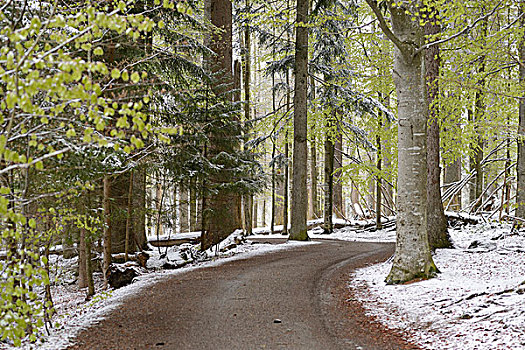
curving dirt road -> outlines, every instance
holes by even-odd
[[[252,349],[305,349],[320,350],[343,349],[418,349],[403,340],[401,335],[386,330],[371,319],[365,317],[361,308],[352,298],[345,287],[349,280],[349,273],[355,268],[388,258],[393,253],[393,244],[356,243],[323,240],[320,244],[310,244],[247,259],[228,262],[219,266],[199,269],[176,275],[147,289],[140,295],[132,297],[103,321],[82,332],[76,339],[76,344],[69,349],[211,349],[215,350]]]

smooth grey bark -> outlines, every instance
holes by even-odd
[[[424,43],[424,32],[418,21],[412,21],[410,13],[415,13],[421,4],[419,1],[402,2],[401,6],[392,7],[392,3],[386,2],[391,15],[392,31],[387,25],[375,0],[366,0],[378,18],[382,30],[394,43],[394,79],[398,100],[398,162],[397,231],[396,250],[392,268],[386,279],[387,284],[396,284],[420,278],[429,278],[434,276],[437,270],[432,258],[427,233],[427,196],[426,185],[427,171],[426,148],[426,128],[428,117],[428,104],[426,86],[424,78],[424,56],[420,49]]]
[[[525,98],[521,98],[519,101],[519,119],[517,145],[518,146],[517,169],[517,194],[516,201],[517,207],[516,212],[516,216],[525,220]],[[520,63],[519,68],[519,82],[522,87],[525,82],[525,33],[519,44],[519,59]],[[525,28],[525,2],[521,1],[519,6],[520,24],[521,28]]]
[[[438,81],[440,69],[440,52],[438,44],[425,49],[425,76],[427,84],[427,88],[429,112],[429,119],[427,128],[427,166],[428,170],[427,183],[427,227],[430,247],[433,251],[438,248],[449,248],[452,246],[447,229],[448,223],[444,213],[444,208],[442,202],[440,180],[441,176],[440,159],[440,131],[438,122],[439,114],[437,103],[433,103],[439,98],[439,90]],[[429,21],[424,25],[425,35],[434,35],[441,33],[441,26]],[[437,18],[437,12],[434,8],[430,8],[426,13],[432,18]]]
[[[291,226],[289,240],[308,240],[307,227],[308,198],[307,191],[307,157],[308,153],[307,144],[307,92],[308,86],[307,82],[308,76],[308,26],[307,28],[309,0],[297,0],[295,62],[294,126],[293,165],[292,199],[291,218]]]

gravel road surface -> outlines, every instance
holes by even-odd
[[[231,261],[218,266],[202,268],[175,275],[144,290],[140,295],[132,296],[104,320],[81,332],[70,349],[188,349],[196,350],[275,349],[328,350],[335,349],[417,349],[417,347],[403,340],[403,335],[384,329],[379,323],[365,315],[359,303],[353,299],[346,287],[350,280],[350,274],[353,269],[387,259],[393,252],[393,244],[363,243],[323,240],[318,244],[310,244],[240,260]],[[274,244],[285,240],[268,239]]]

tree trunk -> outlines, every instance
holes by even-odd
[[[423,71],[423,54],[417,50],[424,44],[424,32],[417,21],[412,21],[410,14],[417,10],[418,1],[412,1],[395,7],[389,1],[387,5],[390,13],[394,35],[389,36],[395,41],[394,70],[394,81],[396,88],[398,100],[398,161],[397,232],[396,249],[392,268],[386,279],[387,284],[398,284],[418,278],[429,278],[435,275],[437,269],[432,259],[427,232],[427,198],[426,183],[427,173],[426,150],[426,128],[428,116],[428,103]],[[382,16],[374,0],[365,0],[373,9],[377,16]],[[383,24],[382,29],[387,32]]]
[[[325,151],[324,158],[324,199],[324,214],[323,233],[328,234],[333,232],[333,224],[332,220],[333,212],[332,213],[333,205],[333,181],[334,159],[334,144],[332,140],[332,132],[328,131],[326,134],[324,144]],[[331,118],[330,116],[327,122],[327,129],[329,130],[333,127]]]
[[[382,213],[381,207],[382,203],[382,177],[381,173],[382,169],[382,158],[381,133],[383,126],[382,117],[382,113],[379,113],[378,124],[378,130],[376,138],[377,156],[377,165],[378,175],[376,179],[376,226],[377,230],[382,229],[382,223],[381,219]]]
[[[427,91],[429,111],[429,118],[427,134],[427,165],[428,169],[427,184],[427,227],[430,247],[433,251],[438,248],[449,248],[452,246],[447,229],[448,224],[444,212],[441,194],[440,181],[440,133],[438,120],[439,115],[437,103],[433,103],[439,98],[439,90],[438,81],[440,69],[440,52],[438,44],[425,50],[425,76],[427,84]],[[424,26],[425,35],[434,35],[441,32],[441,26],[428,22]],[[428,18],[437,18],[437,12],[434,8],[430,8],[427,12],[429,14],[434,13]]]
[[[128,256],[130,249],[130,240],[131,222],[133,213],[132,212],[133,185],[133,169],[130,173],[129,186],[128,195],[127,202],[128,200],[127,211],[126,221],[125,246],[125,261],[128,261]]]
[[[197,231],[197,198],[196,179],[191,177],[190,182],[190,186],[189,190],[190,194],[189,210],[190,220],[190,231],[193,232]]]
[[[223,240],[234,231],[242,226],[241,219],[241,195],[221,185],[235,181],[234,176],[222,171],[212,177],[210,181],[216,188],[217,192],[210,195],[205,205],[210,209],[210,215],[206,217],[201,237],[201,246],[203,250]],[[232,2],[228,0],[211,0],[209,14],[211,23],[221,30],[212,32],[210,40],[210,48],[215,54],[211,59],[210,69],[214,74],[215,81],[212,88],[217,96],[221,96],[226,102],[231,101],[231,95],[227,90],[232,81]],[[236,136],[229,133],[229,122],[225,122],[224,127],[210,135],[210,146],[208,150],[211,158],[223,152],[230,153],[239,147]]]
[[[132,227],[132,236],[137,250],[147,250],[146,223],[146,171],[143,165],[134,170],[133,181],[132,214],[133,214]]]
[[[182,182],[179,186],[179,211],[180,229],[180,233],[185,233],[189,231],[189,218],[188,214],[189,204],[189,196],[188,189],[186,183]]]
[[[92,259],[92,245],[91,238],[87,238],[86,241],[85,245],[86,251],[86,267],[87,285],[88,289],[87,292],[86,299],[91,299],[91,298],[95,293],[93,276]]]
[[[284,197],[283,204],[283,230],[282,234],[287,236],[288,232],[288,226],[289,218],[288,220],[289,197],[289,160],[288,162],[289,154],[288,131],[287,131],[285,135],[285,163],[284,168],[285,166],[284,173],[284,189],[283,193]]]
[[[246,123],[251,120],[250,112],[251,102],[250,86],[251,80],[251,42],[250,27],[247,21],[244,30],[244,37],[243,68],[244,103],[244,118]],[[247,235],[251,235],[253,226],[253,194],[249,194],[244,197],[245,226]],[[246,0],[245,4],[247,11],[250,7],[250,0]]]
[[[308,45],[308,14],[309,0],[297,0],[295,60],[295,84],[294,107],[294,135],[293,158],[293,171],[292,200],[290,240],[308,240],[307,227],[308,198],[307,193],[307,111]]]
[[[253,234],[252,225],[252,221],[253,221],[252,217],[253,199],[253,195],[248,194],[243,197],[244,212],[245,218],[245,235],[251,235]]]
[[[319,217],[318,208],[318,198],[317,194],[318,190],[317,167],[317,154],[315,138],[310,141],[310,176],[311,180],[310,195],[310,219],[316,219]]]
[[[517,171],[517,192],[516,203],[517,207],[516,212],[516,216],[525,220],[525,98],[521,98],[519,101],[519,119],[517,145],[518,146]],[[525,82],[525,33],[519,44],[519,82],[521,87]],[[519,6],[520,24],[521,28],[525,28],[525,2],[521,1]]]
[[[457,182],[461,180],[461,158],[458,158],[453,162],[449,164],[445,167],[444,178],[444,185],[447,186],[446,188],[452,184]],[[449,208],[453,210],[459,211],[461,208],[461,191],[459,191],[457,195],[450,199],[451,202]]]
[[[258,227],[258,201],[254,196],[253,198],[253,227],[256,228]]]
[[[482,166],[484,142],[480,135],[479,130],[482,119],[485,112],[484,94],[482,90],[485,86],[486,57],[484,55],[480,57],[480,66],[478,73],[481,77],[476,84],[479,88],[475,94],[475,107],[474,116],[476,135],[472,148],[473,152],[473,166],[476,173],[475,179],[474,196],[475,203],[472,209],[475,212],[482,204],[482,199],[481,197],[483,189],[483,180],[484,176]],[[487,37],[488,23],[488,19],[484,19],[481,23],[480,29],[481,43],[483,46],[485,43],[485,38]]]
[[[265,227],[266,227],[266,199],[263,199],[262,204],[262,226]]]
[[[337,134],[335,139],[334,152],[334,158],[333,167],[335,172],[333,174],[333,211],[338,218],[343,218],[344,214],[343,190],[342,175],[342,171],[341,171],[343,159],[343,139],[341,130],[339,125],[337,128]]]
[[[104,285],[106,289],[108,287],[107,272],[111,263],[111,255],[112,251],[111,247],[112,239],[111,214],[110,206],[111,186],[111,182],[109,176],[105,175],[103,182],[103,200],[104,218],[105,224],[104,228],[103,265],[103,269]]]
[[[270,234],[274,234],[275,219],[276,213],[276,168],[275,164],[276,148],[276,141],[273,137],[272,140],[272,162],[271,160],[272,165],[271,168],[272,172],[271,195],[271,209],[270,230]]]
[[[318,177],[317,166],[317,155],[315,134],[313,134],[310,143],[310,181],[311,179],[310,188],[309,214],[310,219],[316,219],[319,217],[318,208],[318,194],[317,196],[318,188],[318,182],[317,175]],[[312,99],[315,100],[315,80],[313,76],[311,78],[311,91]]]
[[[87,272],[86,251],[85,228],[81,227],[80,230],[79,237],[78,260],[78,287],[83,288],[87,287]]]
[[[285,140],[284,138],[285,146],[284,155],[285,159],[284,168],[284,189],[283,193],[284,197],[283,204],[283,230],[282,234],[287,236],[288,232],[288,226],[289,218],[288,220],[289,200],[289,140],[288,142],[289,135],[287,130],[285,134]],[[286,86],[287,84],[286,102],[287,108],[290,108],[291,102],[291,98],[289,86],[290,85],[289,76],[289,71],[287,68],[286,73]]]

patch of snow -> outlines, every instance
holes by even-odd
[[[466,350],[497,349],[525,349],[525,263],[525,233],[511,233],[511,225],[482,224],[451,231],[451,237],[457,249],[439,249],[433,258],[441,272],[436,278],[406,285],[386,286],[384,280],[391,267],[391,262],[375,265],[361,269],[356,272],[351,286],[370,314],[375,316],[388,327],[400,329],[408,333],[412,341],[427,349],[462,349]]]

